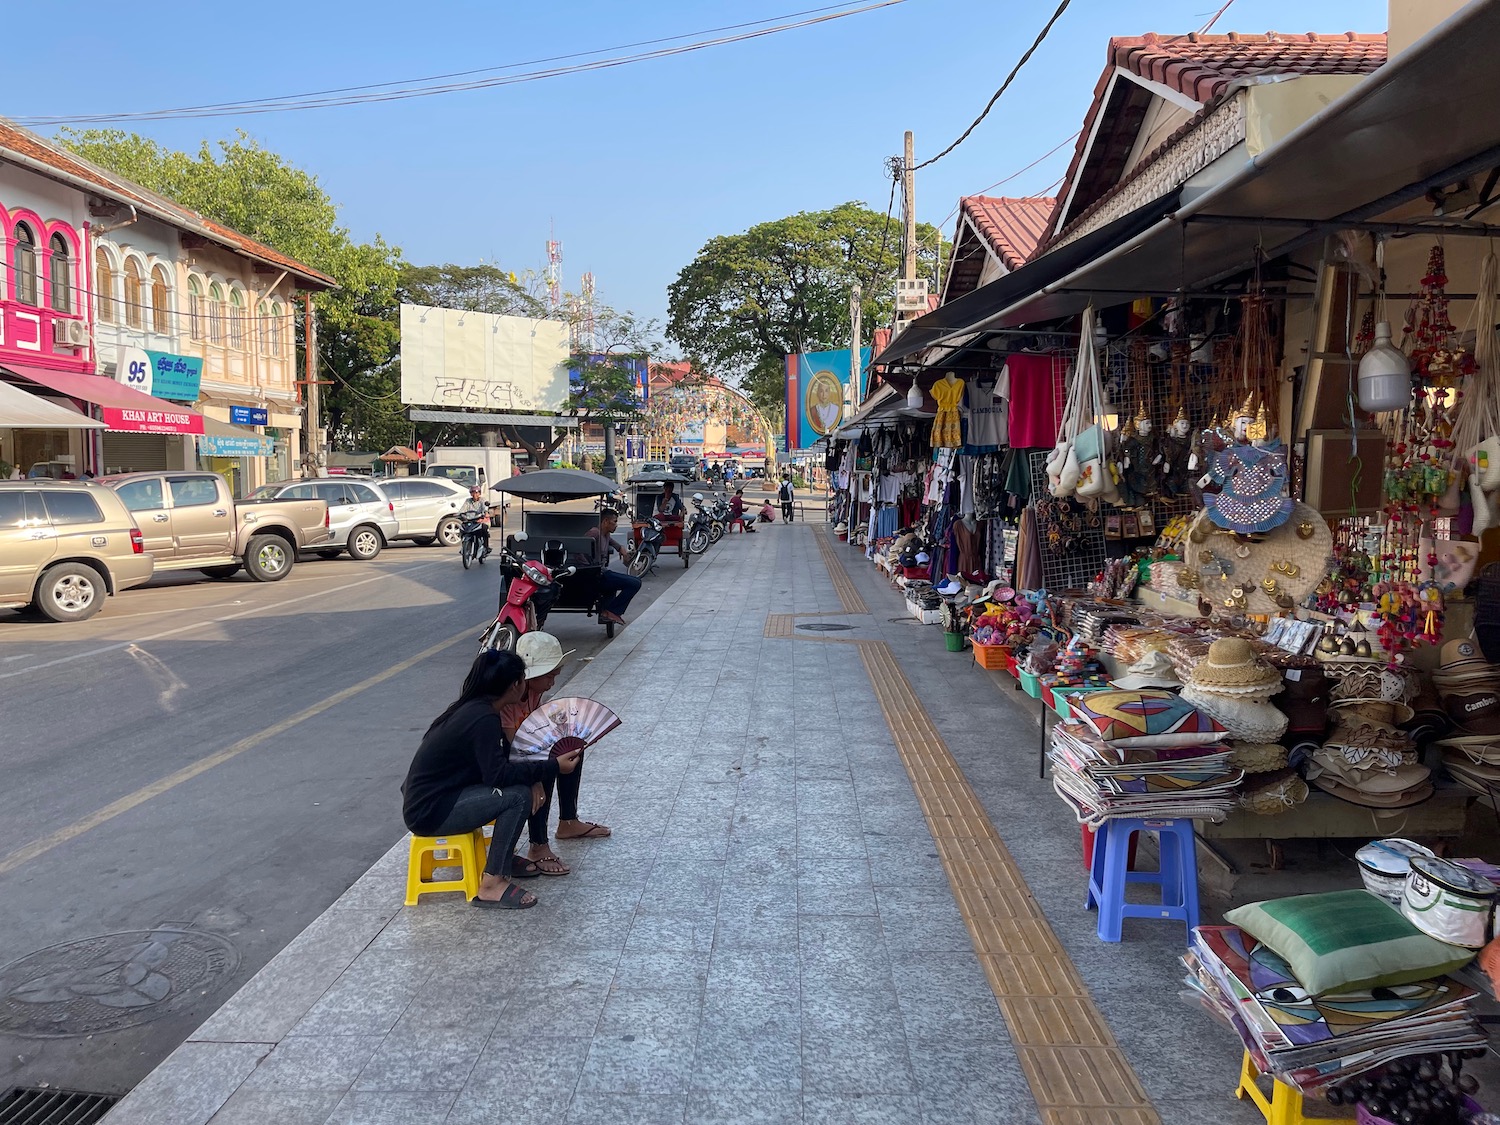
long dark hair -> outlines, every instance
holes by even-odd
[[[428,729],[428,733],[448,719],[458,708],[471,701],[482,699],[494,699],[502,696],[517,682],[525,679],[525,663],[515,652],[504,650],[486,650],[475,659],[463,683],[460,696],[436,718]]]

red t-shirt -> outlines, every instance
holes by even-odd
[[[1009,441],[1013,448],[1051,448],[1056,444],[1061,418],[1062,396],[1060,386],[1066,375],[1066,362],[1062,357],[1049,354],[1012,354],[1007,360],[1010,390],[1009,407]]]

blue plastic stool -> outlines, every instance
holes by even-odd
[[[1086,909],[1099,908],[1098,936],[1102,941],[1121,942],[1124,918],[1174,919],[1185,923],[1188,936],[1199,921],[1196,848],[1193,821],[1185,819],[1154,820],[1125,818],[1108,820],[1096,832]],[[1134,834],[1147,831],[1158,833],[1160,862],[1157,872],[1140,872],[1127,869]],[[1126,901],[1127,882],[1156,884],[1162,888],[1160,904],[1134,904]]]

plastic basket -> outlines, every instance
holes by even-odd
[[[975,662],[980,666],[989,670],[1010,670],[1011,661],[1009,649],[1001,645],[987,645],[975,643],[973,649]]]
[[[1041,691],[1038,676],[1023,669],[1018,669],[1018,675],[1022,688],[1031,698],[1041,699]]]

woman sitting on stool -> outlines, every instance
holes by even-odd
[[[504,708],[519,701],[525,688],[525,662],[511,651],[482,652],[472,665],[459,696],[429,727],[414,757],[403,787],[403,818],[409,830],[421,836],[451,836],[473,831],[494,820],[495,827],[474,907],[524,910],[536,904],[537,898],[510,881],[515,847],[529,814],[540,806],[541,790],[532,787],[572,772],[580,759],[577,752],[542,761],[513,761],[500,716]]]

